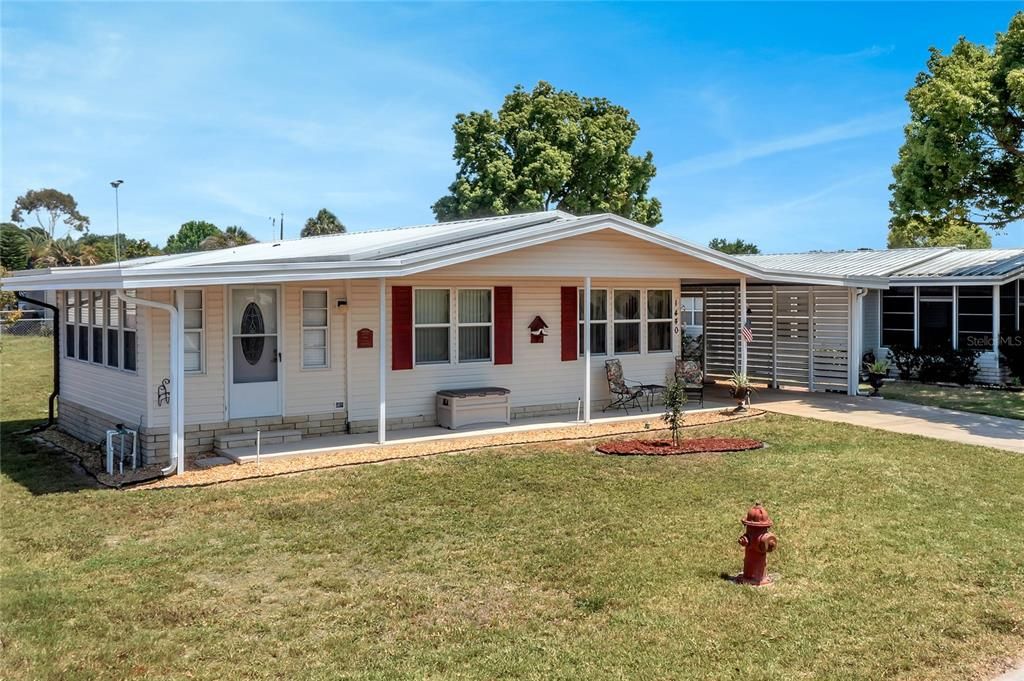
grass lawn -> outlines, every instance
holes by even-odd
[[[886,383],[881,392],[886,398],[930,406],[940,407],[969,412],[1020,419],[1024,419],[1024,393],[1015,393],[1003,390],[993,390],[969,387],[946,387],[908,382]]]
[[[771,416],[701,431],[763,438],[771,447],[748,454],[673,458],[596,456],[585,444],[535,445],[194,489],[122,492],[87,489],[60,460],[34,452],[5,426],[0,494],[2,564],[0,568],[0,664],[6,679],[180,678],[531,679],[622,679],[967,678],[1024,653],[1024,553],[1021,549],[1024,456],[784,416]],[[778,524],[780,544],[769,565],[781,578],[767,590],[734,586],[718,576],[740,568],[739,518],[754,500],[763,500]],[[3,346],[4,422],[44,415],[45,380],[28,396],[23,388],[45,365],[45,353],[23,354],[13,370],[9,358],[22,349]]]

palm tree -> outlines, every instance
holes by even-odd
[[[325,208],[321,208],[315,217],[307,219],[305,225],[300,234],[301,238],[323,235],[345,233],[346,229],[344,225],[332,212]]]
[[[44,229],[36,227],[30,227],[24,231],[27,249],[27,266],[30,268],[48,266],[44,264],[49,254],[51,243],[51,239]]]
[[[215,250],[227,248],[232,248],[257,242],[244,228],[237,226],[230,226],[219,233],[205,238],[200,244],[200,250]]]

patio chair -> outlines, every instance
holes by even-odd
[[[693,360],[685,360],[681,358],[676,358],[675,363],[675,380],[683,382],[684,390],[688,401],[695,400],[699,403],[700,407],[703,408],[704,389],[704,376],[701,364]]]
[[[605,361],[606,374],[612,399],[602,412],[612,408],[623,408],[628,416],[628,408],[632,406],[642,410],[639,400],[644,394],[644,389],[641,384],[634,382],[629,382],[624,378],[620,359],[611,359]]]

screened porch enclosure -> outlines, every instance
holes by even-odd
[[[761,381],[773,387],[792,387],[820,391],[849,392],[852,378],[851,354],[857,355],[853,342],[851,311],[854,298],[852,289],[835,287],[751,284],[746,287],[747,315],[753,335],[752,341],[747,344],[747,376],[756,381]],[[706,374],[717,379],[728,379],[733,373],[742,371],[741,298],[738,286],[703,286],[698,288],[684,288],[682,296],[703,296],[704,313],[703,340]]]

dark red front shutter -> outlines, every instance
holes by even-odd
[[[413,368],[413,300],[412,287],[406,286],[395,286],[391,287],[392,303],[392,370],[405,370]]]
[[[578,357],[577,341],[578,331],[578,295],[576,287],[561,287],[561,361],[575,361]]]
[[[512,287],[494,287],[494,309],[495,313],[494,328],[495,335],[494,344],[496,365],[513,364],[513,304]]]

